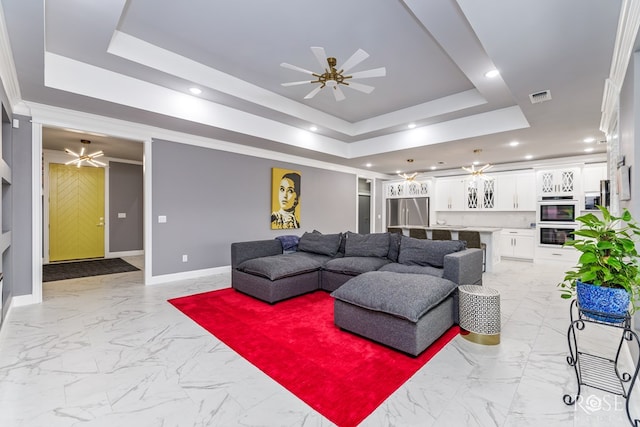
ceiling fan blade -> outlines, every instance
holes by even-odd
[[[386,75],[386,69],[385,67],[381,67],[379,68],[373,69],[357,72],[351,74],[351,78],[365,78],[378,77],[382,77]]]
[[[363,49],[358,49],[351,57],[344,62],[340,68],[345,72],[357,65],[364,60],[370,56]]]
[[[282,63],[280,64],[283,68],[287,68],[292,70],[301,72],[312,75],[314,74],[313,72],[308,70],[291,64],[286,63]]]
[[[350,81],[347,83],[348,87],[349,87],[355,90],[363,92],[368,94],[372,92],[375,88],[372,86],[362,84],[355,82]]]
[[[315,88],[304,97],[304,99],[310,99],[314,97],[321,89],[321,86],[318,86]]]
[[[323,47],[311,47],[311,49],[319,64],[322,70],[328,68],[327,57],[327,56]]]
[[[343,92],[340,87],[340,86],[337,85],[333,87],[333,93],[336,101],[341,101],[345,99],[346,98]]]
[[[301,81],[282,83],[281,85],[286,87],[291,86],[306,84],[308,84],[312,82],[308,80],[305,81]]]

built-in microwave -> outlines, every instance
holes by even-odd
[[[585,206],[584,209],[587,210],[597,210],[597,206],[601,205],[601,198],[600,193],[585,193],[584,198],[585,202]]]
[[[566,241],[574,238],[574,233],[577,228],[575,225],[561,224],[557,225],[545,224],[538,224],[538,244],[549,246],[562,246]]]
[[[555,200],[553,201],[542,201],[538,203],[538,223],[554,222],[555,223],[574,223],[578,212],[578,203],[574,200]]]

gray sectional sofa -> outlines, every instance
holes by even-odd
[[[339,327],[413,355],[418,355],[449,328],[458,321],[457,302],[457,286],[463,284],[482,284],[482,250],[468,249],[464,241],[438,241],[418,239],[394,233],[359,234],[350,232],[333,234],[303,233],[295,250],[284,251],[281,241],[276,239],[232,243],[231,248],[232,288],[270,303],[297,296],[320,289],[331,292],[335,300],[334,322]]]

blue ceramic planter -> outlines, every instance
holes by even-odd
[[[622,319],[626,314],[628,310],[630,301],[630,297],[627,291],[621,288],[613,288],[603,287],[577,281],[576,284],[578,303],[581,309],[583,309],[612,315],[612,317],[602,316],[589,313],[584,314],[595,320],[611,323],[620,323]]]

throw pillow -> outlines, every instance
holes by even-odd
[[[402,236],[398,258],[398,263],[409,265],[420,265],[424,266],[429,265],[440,268],[444,266],[444,259],[445,255],[466,249],[466,242],[458,240],[437,240],[439,241],[412,238],[406,236]]]

